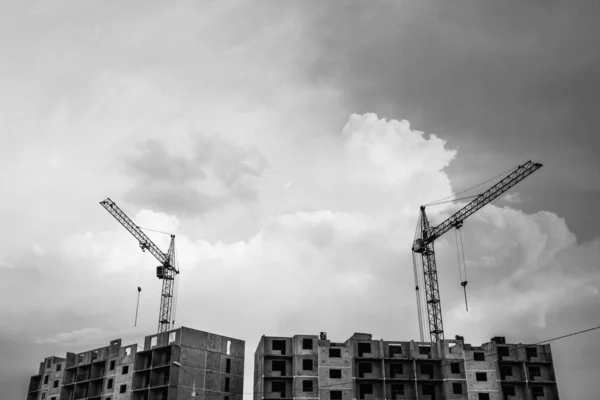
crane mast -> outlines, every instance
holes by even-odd
[[[424,206],[420,207],[419,225],[417,229],[420,236],[416,238],[413,244],[412,251],[421,256],[423,273],[430,337],[431,342],[437,342],[444,339],[444,334],[436,264],[434,245],[434,241],[453,228],[460,228],[464,220],[492,201],[497,198],[538,169],[543,165],[539,163],[528,161],[511,172],[501,180],[437,226],[431,226],[427,217]],[[466,280],[462,285],[466,285]]]
[[[161,264],[156,269],[157,277],[163,280],[158,323],[158,334],[170,330],[172,321],[174,285],[176,276],[180,272],[176,269],[175,248],[175,235],[171,235],[171,239],[167,253],[162,252],[132,220],[109,198],[99,203],[138,240],[140,248],[144,251],[148,250]]]

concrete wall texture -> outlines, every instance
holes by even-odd
[[[373,340],[371,334],[357,333],[343,343],[337,343],[327,340],[326,335],[298,335],[291,337],[262,337],[255,353],[254,390],[254,400],[271,399],[368,400],[388,399],[393,400],[409,399],[430,400],[559,400],[550,345],[506,344],[504,337],[496,337],[481,346],[473,346],[464,342],[461,337],[436,343],[408,341],[395,341]]]
[[[182,327],[165,333],[147,336],[142,350],[138,350],[137,344],[122,347],[120,339],[111,341],[109,346],[80,353],[68,353],[66,358],[50,357],[41,362],[38,374],[31,378],[27,400],[171,400],[190,399],[195,386],[196,397],[205,400],[242,400],[245,341],[188,328]],[[177,361],[181,366],[172,363]]]

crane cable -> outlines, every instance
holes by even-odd
[[[423,330],[424,324],[424,313],[423,307],[424,301],[420,298],[424,295],[422,295],[420,289],[422,277],[422,269],[417,257],[414,251],[411,251],[413,260],[413,264],[415,284],[418,320],[419,328],[419,332],[421,341],[424,341],[424,334]],[[420,235],[419,233],[422,229],[422,217],[423,216],[419,215],[414,234],[413,244]]]
[[[465,258],[464,253],[464,248],[463,237],[462,233],[461,226],[455,226],[455,237],[457,253],[458,265],[460,279],[460,283],[463,288],[465,300],[465,306],[468,313],[468,306],[466,289],[467,283],[467,274]],[[460,250],[459,247],[459,241],[460,243]],[[464,279],[463,276],[463,271],[464,273]]]
[[[458,192],[454,194],[440,199],[424,205],[424,206],[428,206],[440,204],[457,200],[462,200],[454,198],[458,195],[462,194],[487,183],[517,169],[521,165],[517,165],[505,171],[500,173],[495,176],[484,181],[478,184]],[[476,197],[477,195],[473,196],[468,196],[465,198],[472,197]]]
[[[174,275],[174,294],[173,305],[172,328],[175,328],[175,324],[177,311],[177,302],[178,298],[179,280],[177,277],[178,273],[177,273],[175,274]],[[179,266],[179,258],[177,254],[176,247],[174,247],[175,259],[175,267],[177,271],[180,271]]]
[[[142,289],[142,285],[144,273],[144,257],[145,253],[143,252],[141,255],[140,268],[140,272],[138,280],[138,284],[137,291],[138,291],[137,300],[136,311],[135,316],[134,327],[138,326],[137,325],[137,321],[138,315],[139,310],[140,296]]]

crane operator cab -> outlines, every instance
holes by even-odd
[[[165,267],[163,266],[157,266],[156,269],[156,274],[158,279],[163,279],[165,275]]]
[[[425,252],[426,247],[424,243],[424,239],[420,238],[415,240],[413,245],[412,247],[412,251],[416,253],[421,253],[421,254]]]

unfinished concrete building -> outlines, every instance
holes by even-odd
[[[136,344],[122,347],[120,339],[111,341],[108,346],[79,353],[67,353],[66,358],[48,357],[40,365],[38,374],[31,378],[27,400],[176,400],[191,398],[194,386],[196,397],[208,400],[242,400],[245,343],[241,340],[192,329],[182,327],[164,333],[146,336],[143,349]]]
[[[467,344],[458,335],[455,340],[445,340],[439,343],[373,340],[370,334],[356,333],[344,343],[337,343],[327,340],[326,335],[296,335],[292,337],[262,337],[255,353],[254,390],[254,400],[269,399],[371,400],[383,399],[398,400],[402,399],[437,400],[447,399],[482,400],[559,400],[549,345],[528,345],[506,344],[503,337],[495,337],[490,342],[478,347]]]

